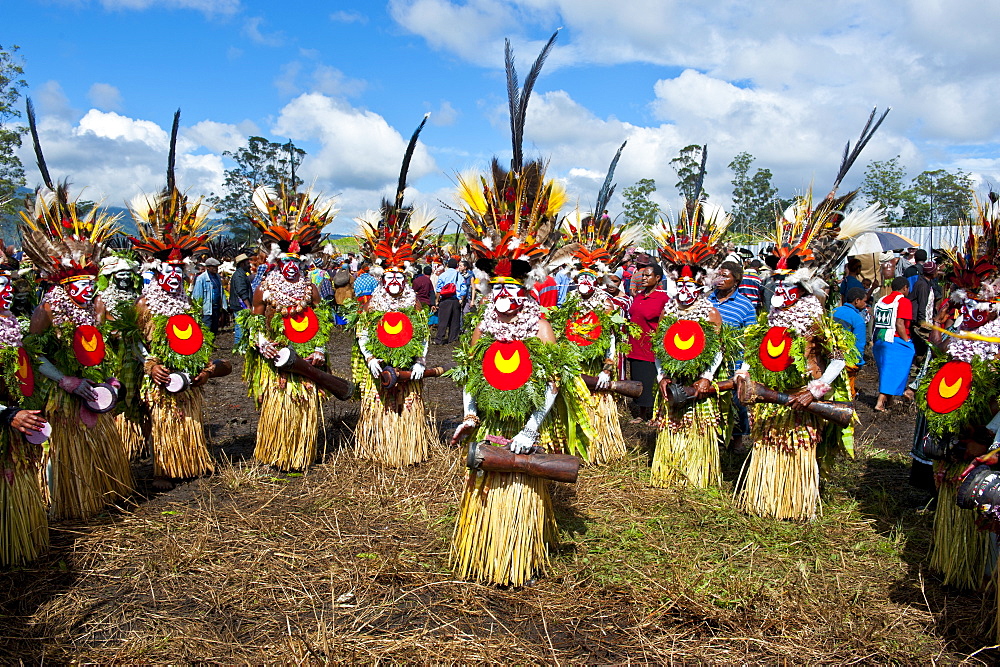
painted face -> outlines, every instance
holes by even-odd
[[[0,275],[0,310],[9,310],[13,300],[13,285],[9,276],[5,275]]]
[[[961,328],[967,330],[976,329],[995,318],[995,314],[986,308],[979,308],[986,305],[972,300],[966,300],[961,307]]]
[[[96,294],[95,283],[92,278],[81,278],[69,282],[66,286],[66,290],[70,298],[77,304],[82,306],[91,302]]]
[[[777,308],[785,308],[789,307],[798,301],[804,294],[802,287],[797,284],[781,281],[776,284],[774,293],[771,300],[772,307]]]
[[[693,279],[681,277],[676,281],[677,291],[676,298],[679,303],[684,306],[689,306],[696,301],[701,292],[700,286]]]
[[[523,286],[515,283],[496,283],[492,285],[492,297],[494,306],[498,313],[511,314],[518,312],[523,306],[527,293]]]
[[[291,282],[297,282],[301,276],[301,268],[297,259],[284,259],[280,260],[281,272],[286,281]]]
[[[125,291],[131,291],[134,287],[132,271],[119,271],[114,274],[114,284],[117,289]]]
[[[161,267],[160,271],[156,279],[160,287],[165,291],[169,293],[178,293],[183,287],[183,270],[181,266],[168,264]]]
[[[581,273],[578,277],[578,292],[582,297],[587,297],[593,294],[596,288],[596,278],[593,274],[587,273]]]
[[[397,271],[388,271],[382,276],[383,284],[387,292],[393,296],[397,296],[401,294],[404,288],[405,275],[401,272]]]

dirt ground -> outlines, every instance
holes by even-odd
[[[749,663],[991,663],[998,658],[987,622],[994,612],[992,596],[964,594],[942,587],[926,569],[932,515],[923,509],[929,498],[907,485],[914,407],[900,402],[887,413],[873,413],[875,372],[866,368],[860,377],[858,456],[837,466],[825,484],[823,517],[808,525],[766,521],[735,513],[728,497],[741,460],[725,454],[727,489],[700,491],[652,489],[647,482],[652,432],[628,426],[629,457],[613,466],[583,469],[577,485],[557,485],[553,495],[562,540],[546,576],[519,590],[455,581],[448,568],[448,546],[464,475],[460,453],[441,444],[424,465],[388,471],[353,457],[351,437],[358,406],[333,400],[326,404],[324,461],[303,474],[280,474],[252,460],[257,415],[239,375],[242,361],[222,352],[235,363],[233,376],[210,382],[206,415],[219,472],[158,494],[151,489],[149,460],[136,464],[141,486],[134,503],[84,523],[55,523],[50,554],[30,567],[0,574],[0,659],[4,662],[410,662]],[[461,411],[460,396],[450,380],[428,379],[425,394],[445,435]],[[350,337],[338,332],[331,343],[333,373],[348,374]],[[430,347],[430,366],[450,361],[452,346]],[[230,349],[231,332],[219,338],[221,350]]]

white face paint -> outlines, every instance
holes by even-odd
[[[179,293],[183,286],[183,270],[181,266],[175,265],[162,265],[160,272],[156,279],[161,288],[168,293]]]
[[[13,285],[9,276],[4,275],[0,275],[0,310],[9,310],[13,300]]]
[[[291,282],[296,282],[300,278],[302,274],[299,260],[290,258],[280,260],[281,272],[286,281]]]
[[[515,313],[520,310],[527,295],[526,291],[521,285],[510,283],[498,283],[492,285],[492,297],[494,306],[497,312],[505,314]]]
[[[802,288],[797,284],[781,281],[776,284],[774,293],[771,299],[771,304],[773,308],[785,308],[789,307],[798,301],[803,294]]]
[[[577,290],[580,295],[584,297],[587,297],[594,293],[596,289],[596,278],[593,274],[587,273],[581,273],[578,277],[578,285]]]
[[[81,278],[69,282],[66,286],[66,290],[71,299],[76,303],[82,306],[91,302],[96,294],[95,281],[90,278]]]
[[[677,288],[676,298],[679,303],[684,306],[689,306],[695,302],[701,293],[700,287],[697,282],[688,278],[683,277],[676,280],[676,290]]]
[[[402,272],[396,271],[388,271],[383,276],[383,284],[387,292],[394,297],[400,295],[403,291],[405,283],[405,276]]]

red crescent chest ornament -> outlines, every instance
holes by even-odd
[[[30,358],[24,347],[18,347],[17,374],[17,378],[21,394],[25,397],[32,397],[35,385],[33,369]]]
[[[390,348],[400,348],[409,344],[413,337],[413,326],[409,317],[404,313],[396,311],[391,311],[383,313],[376,326],[376,334],[380,343]]]
[[[106,352],[105,344],[101,333],[94,325],[80,325],[74,330],[72,345],[75,357],[80,364],[86,367],[96,366],[103,362]]]
[[[784,371],[792,364],[791,353],[792,339],[788,328],[774,326],[769,329],[761,341],[758,351],[759,360],[766,370],[777,373]]]
[[[693,320],[681,319],[673,323],[666,331],[663,338],[664,349],[670,357],[679,361],[689,361],[696,358],[704,351],[706,342],[703,328],[701,324]]]
[[[565,335],[566,339],[582,347],[588,346],[594,343],[599,339],[603,332],[603,328],[600,322],[600,318],[593,310],[584,315],[576,318],[572,318],[567,321],[565,329]]]
[[[310,342],[319,332],[319,320],[313,309],[309,307],[299,314],[288,315],[283,317],[284,332],[289,341],[297,344]]]
[[[178,314],[168,318],[165,329],[168,346],[174,353],[185,356],[194,354],[200,350],[204,341],[202,328],[195,318],[187,314]]]
[[[935,374],[928,386],[926,397],[928,407],[933,411],[940,414],[947,414],[959,408],[968,397],[971,390],[973,373],[971,365],[964,361],[953,360],[945,363]]]
[[[529,350],[522,341],[496,341],[487,349],[482,362],[484,377],[494,388],[501,390],[512,390],[520,388],[530,379],[533,367]]]

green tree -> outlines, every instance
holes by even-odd
[[[681,149],[677,157],[673,158],[670,163],[679,179],[675,185],[680,195],[687,200],[693,200],[701,171],[701,167],[705,149],[700,145],[690,145]],[[703,189],[700,199],[708,199],[708,194]]]
[[[15,151],[21,146],[22,136],[26,131],[25,127],[13,124],[21,115],[18,104],[22,91],[27,85],[26,81],[22,78],[23,68],[21,59],[18,55],[19,47],[15,45],[7,49],[0,45],[0,202],[7,202],[0,209],[0,223],[5,234],[9,234],[9,229],[14,223],[14,212],[20,203],[14,200],[17,189],[25,184],[24,169]]]
[[[636,183],[624,189],[622,194],[624,202],[623,213],[625,220],[631,224],[639,224],[647,229],[656,223],[660,210],[659,206],[648,197],[656,190],[655,179],[642,179]]]
[[[887,223],[891,225],[900,223],[906,198],[903,180],[906,171],[900,163],[900,156],[898,155],[888,160],[870,162],[866,170],[864,179],[860,188],[860,193],[868,204],[881,203],[884,209]]]
[[[956,174],[939,168],[938,170],[923,172],[911,180],[911,186],[903,194],[903,202],[904,214],[902,224],[910,226],[948,225],[969,220],[973,203],[972,178],[960,169]]]
[[[225,172],[225,196],[212,196],[211,201],[216,210],[224,216],[224,223],[230,234],[237,243],[249,244],[256,238],[256,231],[249,215],[252,205],[252,194],[256,188],[263,185],[277,189],[280,185],[292,189],[298,188],[303,182],[295,172],[306,152],[296,146],[290,141],[283,144],[272,142],[263,137],[250,136],[246,146],[233,151],[224,151],[223,156],[235,161],[235,166]]]
[[[750,177],[750,168],[755,156],[741,151],[727,166],[733,171],[734,177],[731,182],[733,186],[733,227],[735,232],[757,237],[767,233],[773,227],[779,200],[777,199],[778,189],[771,185],[772,174],[770,170],[765,168],[758,168],[754,174]]]

